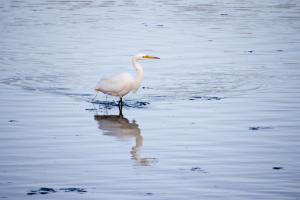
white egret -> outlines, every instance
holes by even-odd
[[[95,91],[97,92],[96,97],[99,91],[100,92],[113,96],[116,96],[120,98],[119,105],[118,103],[120,111],[122,110],[122,106],[123,104],[122,100],[123,96],[127,95],[130,91],[136,92],[139,88],[143,80],[144,76],[143,69],[139,61],[149,59],[160,59],[160,58],[139,53],[132,58],[133,65],[136,71],[136,77],[134,78],[128,73],[122,73],[108,78],[104,78],[100,80],[99,84],[96,86]]]

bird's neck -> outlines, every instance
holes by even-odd
[[[133,65],[136,71],[136,76],[134,86],[134,91],[137,91],[140,86],[141,82],[142,83],[144,76],[143,69],[141,65],[137,60],[133,59]]]

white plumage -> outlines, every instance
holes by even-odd
[[[131,91],[136,92],[140,86],[143,80],[144,76],[143,69],[139,62],[140,60],[151,59],[160,59],[157,57],[151,56],[139,53],[132,58],[133,65],[136,71],[136,77],[134,78],[128,73],[124,73],[113,76],[109,78],[105,78],[100,80],[99,84],[96,86],[95,91],[97,92],[101,92],[112,96],[116,96],[120,98],[119,104],[122,108],[122,97],[126,95]]]
[[[128,73],[122,73],[109,78],[107,78],[101,79],[95,90],[98,91],[102,92],[109,95],[114,96],[122,97],[129,93],[133,87],[135,83],[134,78]]]

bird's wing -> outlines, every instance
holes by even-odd
[[[133,80],[132,76],[128,73],[124,73],[108,78],[101,79],[99,83],[96,87],[95,89],[104,93],[113,94],[113,93],[117,93],[121,91],[125,88],[131,86]]]

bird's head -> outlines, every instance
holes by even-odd
[[[158,57],[152,56],[141,53],[137,54],[132,58],[137,61],[141,60],[156,59],[161,59]]]

